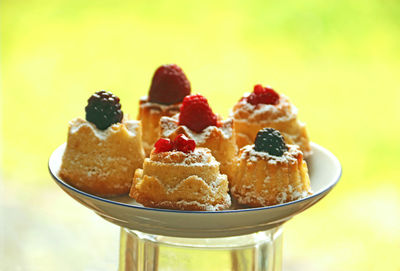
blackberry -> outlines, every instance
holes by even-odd
[[[121,122],[123,117],[123,113],[121,109],[120,99],[114,95],[110,92],[102,90],[97,92],[91,96],[88,100],[88,104],[85,108],[86,114],[86,120],[95,124],[98,129],[103,130],[107,129],[110,126],[115,123]]]
[[[260,130],[257,135],[255,140],[255,144],[254,148],[256,151],[265,152],[269,153],[271,155],[278,156],[282,156],[285,151],[287,151],[287,148],[283,137],[279,131],[272,128],[265,128],[261,130]]]

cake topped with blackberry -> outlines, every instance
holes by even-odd
[[[129,192],[130,187],[134,172],[136,168],[141,167],[144,157],[144,153],[141,140],[141,125],[139,121],[124,119],[119,98],[110,92],[104,91],[98,91],[91,96],[88,100],[88,104],[85,109],[86,113],[86,119],[78,118],[70,120],[66,148],[63,157],[60,172],[60,177],[69,184],[83,191],[93,194],[103,196],[109,196],[125,194]]]
[[[255,207],[274,205],[296,200],[303,198],[311,194],[310,182],[307,165],[303,157],[303,153],[297,145],[286,144],[284,138],[279,131],[272,128],[264,128],[258,132],[254,144],[245,146],[240,149],[238,158],[236,164],[236,173],[234,177],[231,181],[231,195],[237,199],[239,203]]]

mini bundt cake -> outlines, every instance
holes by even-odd
[[[168,139],[162,138],[156,142],[155,147],[152,151],[150,157],[145,159],[142,169],[137,169],[134,176],[132,186],[130,192],[130,196],[143,205],[149,207],[165,208],[170,209],[193,210],[214,211],[224,209],[229,207],[231,203],[230,197],[228,193],[228,185],[227,176],[219,172],[219,164],[211,154],[209,150],[205,148],[196,148],[194,141],[181,134],[172,141]]]
[[[310,181],[308,174],[307,164],[303,159],[303,154],[297,145],[286,145],[282,136],[279,131],[271,128],[263,128],[257,135],[255,144],[251,145],[247,145],[240,149],[239,156],[236,165],[237,167],[236,174],[231,181],[231,193],[233,197],[237,199],[239,203],[255,207],[267,206],[279,204],[303,198],[311,194]]]
[[[144,158],[144,153],[141,141],[141,126],[139,121],[129,120],[124,120],[119,98],[109,92],[101,91],[92,95],[86,108],[86,120],[78,117],[70,122],[67,142],[59,174],[62,179],[71,185],[85,192],[102,196],[109,196],[125,194],[129,192],[133,175],[135,170],[142,165]]]
[[[227,175],[229,180],[234,174],[233,162],[237,153],[237,148],[233,131],[233,119],[224,120],[218,119],[217,115],[214,114],[209,106],[206,98],[198,94],[196,95],[190,95],[185,97],[181,108],[181,112],[173,117],[162,117],[160,122],[161,130],[161,136],[169,138],[172,140],[179,134],[184,134],[189,138],[194,140],[197,146],[208,148],[217,161],[221,163],[221,172]]]
[[[294,144],[298,145],[306,157],[311,154],[311,149],[306,131],[305,124],[299,121],[297,117],[298,110],[289,100],[286,96],[277,94],[272,88],[259,85],[255,85],[253,93],[244,95],[240,101],[233,107],[232,114],[234,122],[234,128],[236,135],[236,141],[239,148],[253,143],[259,130],[266,127],[271,127],[280,131],[288,144]]]

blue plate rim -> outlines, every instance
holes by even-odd
[[[325,189],[317,193],[304,198],[289,202],[281,204],[270,206],[252,208],[233,210],[207,211],[196,211],[182,210],[164,209],[132,205],[115,201],[97,196],[80,190],[70,185],[62,180],[53,173],[50,167],[51,159],[56,151],[66,143],[64,143],[56,148],[50,156],[48,164],[48,169],[51,175],[56,182],[70,190],[89,198],[107,203],[124,207],[132,208],[144,211],[161,212],[171,213],[188,214],[218,214],[235,213],[248,212],[259,211],[278,208],[294,204],[311,199],[317,197],[322,194],[328,192],[337,184],[340,179],[342,175],[342,167],[339,161],[335,155],[331,152],[325,148],[315,143],[310,142],[311,145],[319,147],[322,151],[326,153],[334,159],[337,164],[339,168],[339,173],[333,183]]]

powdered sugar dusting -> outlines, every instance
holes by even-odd
[[[297,162],[297,157],[302,154],[301,150],[300,149],[297,145],[293,145],[287,144],[288,150],[284,152],[283,156],[278,156],[272,155],[266,152],[262,152],[254,150],[254,144],[252,145],[247,145],[240,150],[241,155],[239,159],[244,160],[248,160],[255,163],[259,160],[264,160],[269,161],[267,162],[271,164],[284,163],[293,163]]]
[[[180,205],[196,205],[200,207],[200,209],[203,209],[207,211],[216,211],[224,209],[231,205],[231,199],[228,193],[225,195],[224,204],[219,204],[213,205],[207,204],[203,204],[196,201],[187,201],[183,200],[176,202]]]
[[[188,134],[196,143],[201,144],[205,143],[207,139],[208,138],[209,138],[213,130],[217,129],[218,128],[214,126],[210,126],[206,128],[200,133],[198,133],[194,132],[185,126],[182,126]]]
[[[176,202],[168,201],[163,201],[156,204],[160,207],[164,207],[168,208],[170,206],[180,206],[182,210],[187,209],[192,209],[187,207],[197,206],[196,210],[197,208],[198,210],[211,211],[216,211],[228,208],[231,204],[231,199],[228,193],[224,198],[224,202],[223,204],[219,204],[213,205],[209,204],[201,203],[197,201],[193,201],[181,200]]]
[[[290,185],[289,185],[281,191],[276,195],[276,203],[279,204],[292,201],[301,199],[306,197],[312,192],[303,189],[300,184],[298,187],[294,188]],[[262,194],[256,192],[254,185],[245,186],[246,190],[241,189],[240,195],[239,202],[243,204],[247,204],[251,202],[258,202],[262,206],[268,206],[266,198],[261,195],[263,194],[266,195],[268,194],[268,190],[263,190]],[[236,186],[231,187],[231,191],[233,194],[237,194],[238,190]]]
[[[214,126],[210,126],[204,129],[202,132],[198,133],[193,131],[187,127],[182,125],[180,126],[178,123],[179,114],[172,117],[162,117],[160,121],[161,133],[161,137],[168,137],[172,134],[179,128],[183,129],[184,133],[198,144],[204,144],[210,136],[214,131],[220,132],[223,137],[227,139],[231,138],[233,133],[232,130],[232,124],[233,120],[229,119],[221,122],[221,127]]]
[[[239,202],[243,204],[246,204],[254,201],[254,200],[260,204],[260,205],[265,206],[267,205],[266,202],[265,198],[258,194],[255,189],[254,186],[254,185],[250,186],[247,186],[247,189],[245,193],[240,193],[240,198],[238,198]],[[236,186],[232,186],[234,187],[231,187],[231,191],[233,194],[237,194],[237,190]],[[263,192],[268,193],[267,189]]]
[[[187,179],[192,178],[195,176],[204,183],[204,185],[208,187],[209,189],[206,194],[205,199],[207,201],[211,201],[210,197],[214,197],[219,191],[220,187],[222,184],[226,179],[226,175],[222,174],[219,174],[216,179],[208,183],[205,181],[200,177],[196,175],[189,176],[189,177],[184,179],[175,186],[166,188],[167,195],[168,194],[172,194],[176,192],[177,191],[181,190],[181,186]]]
[[[175,118],[165,117],[161,117],[160,122],[161,132],[161,136],[164,137],[169,137],[175,130],[178,126],[178,122]]]
[[[138,130],[140,126],[140,122],[136,120],[128,120],[123,123],[127,126],[126,127],[128,132],[130,136],[135,137],[137,134]]]
[[[263,104],[253,105],[247,102],[246,99],[241,100],[234,108],[233,112],[231,112],[231,116],[237,121],[243,120],[251,122],[256,122],[260,123],[265,122],[284,122],[292,120],[297,118],[298,110],[294,105],[290,103],[288,99],[285,95],[281,94],[280,97],[279,104],[275,105],[267,104]],[[246,93],[243,97],[247,97],[251,93]]]
[[[285,189],[278,194],[276,199],[279,204],[304,198],[309,195],[310,192],[311,194],[311,191],[304,190],[301,185],[297,185],[299,186],[294,188],[290,185],[288,185]]]
[[[137,134],[140,124],[140,122],[135,120],[127,120],[122,123],[117,123],[112,125],[106,129],[105,130],[101,130],[97,128],[94,124],[85,120],[81,118],[77,118],[69,122],[70,128],[70,133],[73,134],[80,130],[83,127],[87,127],[91,129],[97,138],[101,139],[102,140],[106,140],[111,134],[115,134],[116,133],[120,130],[123,125],[126,127],[127,131],[130,136],[135,137]]]
[[[184,166],[205,166],[203,165],[212,166],[219,166],[220,163],[213,157],[208,149],[202,148],[197,148],[192,152],[186,153],[179,151],[173,151],[158,153],[151,153],[151,162],[153,163],[166,164],[170,164]]]

